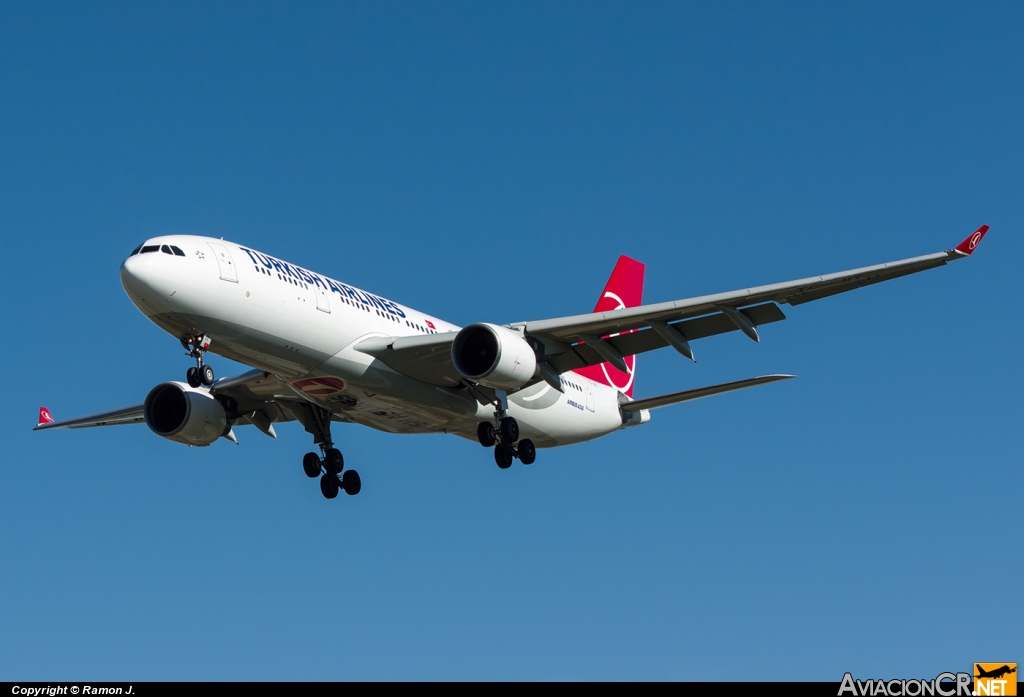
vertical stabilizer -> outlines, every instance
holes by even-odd
[[[634,307],[641,305],[645,270],[645,265],[626,256],[621,255],[595,307],[594,312],[604,312],[618,309]],[[623,372],[606,362],[601,364],[575,370],[575,372],[596,382],[614,387],[628,396],[632,397],[635,376],[636,356],[625,356],[625,361],[628,372]]]

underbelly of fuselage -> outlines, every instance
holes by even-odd
[[[477,425],[482,421],[494,421],[494,405],[482,405],[464,389],[433,386],[400,374],[381,362],[351,347],[367,336],[334,338],[334,346],[323,340],[299,342],[232,321],[177,312],[150,316],[154,323],[176,337],[191,333],[203,333],[212,337],[211,353],[272,373],[288,383],[302,397],[328,410],[343,420],[391,433],[421,434],[440,433],[457,435],[475,442]],[[531,439],[537,447],[546,448],[589,440],[614,430],[620,425],[583,408],[582,397],[562,394],[542,382],[511,396],[508,413],[517,419],[523,437]]]

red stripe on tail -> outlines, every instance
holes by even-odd
[[[645,270],[645,264],[621,255],[595,307],[594,312],[601,312],[624,308],[635,307],[641,305]],[[632,397],[635,374],[636,356],[626,356],[625,361],[630,373],[624,373],[607,363],[574,370],[575,372],[596,382],[614,387],[628,396]]]

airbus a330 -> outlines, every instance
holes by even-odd
[[[156,237],[138,246],[120,266],[120,280],[133,303],[156,325],[178,339],[194,362],[183,380],[157,384],[140,404],[79,418],[57,420],[42,406],[36,430],[144,423],[158,436],[190,446],[208,446],[222,437],[237,443],[235,429],[246,424],[274,438],[276,423],[296,421],[310,433],[319,451],[307,453],[301,462],[306,476],[319,479],[322,494],[328,499],[361,491],[360,475],[347,467],[331,433],[334,422],[356,423],[391,433],[446,433],[473,440],[490,449],[499,468],[535,462],[537,449],[570,445],[646,423],[656,408],[794,377],[782,373],[640,399],[632,398],[637,354],[669,346],[693,361],[692,341],[736,330],[759,342],[758,327],[785,319],[780,304],[796,305],[936,267],[971,255],[989,228],[984,225],[955,248],[933,254],[821,276],[681,300],[642,305],[644,264],[621,256],[592,313],[501,325],[483,322],[462,327],[256,250],[220,239],[180,235]],[[217,380],[205,356],[210,352],[254,367],[251,371]]]

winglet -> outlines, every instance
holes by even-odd
[[[953,250],[964,256],[970,256],[981,241],[989,229],[989,225],[983,225]]]
[[[44,406],[41,406],[39,410],[39,420],[37,425],[41,426],[46,424],[53,423],[55,420],[48,409]]]

